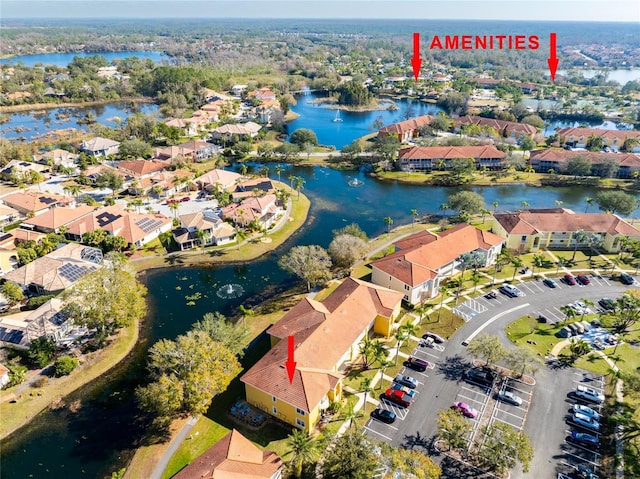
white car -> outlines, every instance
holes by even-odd
[[[574,309],[577,313],[581,315],[586,314],[591,314],[591,310],[586,306],[584,302],[580,301],[576,301],[568,305],[570,307]]]
[[[526,295],[520,290],[516,287],[510,284],[503,284],[499,289],[500,289],[500,291],[507,295],[511,297],[521,297]]]
[[[573,422],[578,425],[589,429],[598,432],[600,428],[599,422],[594,419],[583,414],[578,413],[574,413],[572,417]]]
[[[501,391],[498,395],[498,399],[504,402],[506,402],[516,406],[521,406],[523,401],[519,396],[517,396],[511,392],[507,391]]]
[[[592,418],[596,420],[596,421],[600,421],[602,417],[600,414],[590,407],[578,404],[574,404],[573,408],[573,412],[577,414],[581,414]]]
[[[588,401],[600,404],[604,402],[604,395],[600,392],[595,389],[580,385],[578,385],[575,393],[578,397]]]

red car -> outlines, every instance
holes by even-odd
[[[566,284],[571,285],[576,285],[576,279],[572,274],[566,273],[563,278]]]
[[[185,202],[190,201],[191,198],[187,196],[188,197],[184,197],[179,201],[181,202]]]
[[[587,285],[590,284],[590,279],[585,275],[577,275],[576,278],[579,283],[583,285]]]
[[[384,397],[390,401],[402,406],[407,407],[411,405],[413,401],[413,397],[400,390],[392,389],[390,388],[386,390]]]
[[[451,407],[456,411],[460,412],[463,416],[471,418],[476,418],[479,412],[474,408],[466,403],[462,402],[457,402]]]

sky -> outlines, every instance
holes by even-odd
[[[390,19],[394,18],[421,19],[450,19],[548,21],[640,22],[640,0],[384,0],[329,0],[325,1],[311,0],[144,0],[0,0],[0,18],[221,18],[289,18]]]

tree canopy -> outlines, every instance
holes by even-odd
[[[309,291],[314,287],[327,281],[330,277],[330,270],[332,263],[328,253],[325,249],[317,245],[312,245],[308,246],[298,246],[293,248],[278,261],[278,265],[283,269],[303,279],[307,284],[307,288]]]
[[[317,136],[311,129],[301,128],[294,131],[291,135],[289,139],[289,143],[296,145],[301,149],[305,144],[316,145],[318,144]]]
[[[335,236],[329,247],[329,253],[334,263],[338,266],[348,268],[365,256],[369,249],[368,243],[359,237],[346,234]]]
[[[533,449],[527,435],[522,431],[517,432],[510,424],[498,421],[494,421],[490,426],[484,426],[483,429],[485,439],[482,447],[478,455],[479,460],[486,466],[495,471],[502,473],[514,467],[518,463],[520,463],[524,472],[528,472],[529,465],[533,457]]]
[[[619,190],[606,191],[601,191],[597,193],[595,198],[600,210],[623,215],[628,215],[637,208],[637,199],[632,195]]]
[[[484,200],[482,196],[472,191],[460,191],[449,196],[448,200],[448,204],[450,208],[459,212],[465,212],[471,215],[480,213],[485,206]]]
[[[358,106],[367,105],[373,100],[373,96],[371,92],[359,82],[355,81],[350,81],[344,85],[338,90],[339,92],[338,103],[342,105]]]
[[[577,155],[577,156],[570,158],[567,164],[567,172],[575,177],[582,176],[587,176],[591,174],[592,167],[592,163],[586,156],[582,155]]]
[[[324,456],[324,461],[321,467],[322,476],[326,479],[368,479],[372,477],[374,472],[378,466],[380,460],[374,453],[372,449],[372,445],[364,435],[358,432],[348,432],[337,439],[335,446],[326,452]]]

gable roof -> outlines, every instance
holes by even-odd
[[[106,138],[98,137],[94,138],[89,140],[83,141],[81,145],[81,149],[85,151],[99,151],[114,147],[119,146],[120,142]]]
[[[147,175],[164,170],[166,165],[162,163],[150,160],[136,159],[138,160],[124,161],[117,162],[117,168],[135,176],[140,176]]]
[[[636,130],[614,130],[590,128],[565,128],[557,130],[557,135],[564,137],[583,137],[586,139],[591,136],[598,137],[602,137],[608,139],[617,139],[623,141],[628,138],[640,138],[640,131]]]
[[[430,124],[434,117],[430,115],[424,115],[422,116],[392,124],[384,127],[379,130],[379,133],[388,134],[397,134],[401,135],[405,132],[419,129]]]
[[[410,286],[415,286],[437,276],[438,269],[452,262],[462,254],[480,249],[486,250],[503,242],[504,238],[487,231],[481,230],[464,223],[462,223],[438,235],[423,232],[413,235],[394,244],[399,250],[374,262],[372,266],[392,276]]]
[[[174,479],[270,479],[276,471],[282,467],[282,460],[276,453],[268,450],[262,451],[246,438],[234,429],[217,442],[174,476]]]
[[[7,205],[13,208],[24,211],[31,211],[36,212],[51,208],[61,203],[70,203],[72,200],[63,196],[35,191],[33,190],[28,190],[24,192],[15,192],[2,197],[2,201]]]
[[[42,214],[23,221],[23,224],[34,225],[32,226],[53,230],[55,230],[70,223],[75,220],[91,213],[96,208],[86,205],[80,205],[74,208],[60,207],[54,208]]]
[[[581,231],[599,233],[606,233],[614,235],[640,236],[640,231],[617,215],[606,213],[575,213],[571,210],[559,208],[551,209],[536,209],[514,213],[499,213],[493,214],[496,220],[508,234],[530,235],[539,233],[554,232],[570,232]]]
[[[531,135],[535,134],[537,132],[537,128],[529,124],[496,119],[477,116],[471,116],[467,116],[461,117],[456,120],[456,124],[475,124],[479,126],[485,126],[496,130],[500,132],[505,131],[509,132],[512,131],[520,132]]]
[[[492,145],[482,145],[480,146],[463,146],[459,147],[453,146],[425,147],[416,147],[401,149],[399,152],[399,157],[401,160],[410,159],[440,159],[471,158],[477,159],[486,158],[505,158],[506,154],[500,151]]]
[[[242,177],[240,174],[230,171],[218,169],[214,169],[194,179],[194,181],[203,185],[218,185],[222,188],[227,188],[235,184]]]
[[[294,336],[297,366],[292,384],[289,383],[287,372],[284,366],[287,356],[287,341],[280,341],[241,378],[243,382],[308,412],[317,407],[329,390],[335,387],[342,375],[334,371],[340,360],[362,333],[369,328],[377,316],[389,317],[402,300],[404,294],[349,277],[344,280],[324,301],[319,302],[306,298],[289,311],[278,323],[269,329],[268,333],[276,337]]]
[[[640,167],[640,156],[632,153],[613,153],[585,151],[572,151],[561,149],[546,149],[544,150],[533,150],[530,154],[530,163],[535,164],[542,161],[547,161],[563,163],[568,161],[573,158],[580,156],[587,158],[594,165],[602,163],[603,161],[611,159],[621,166],[632,167]]]

